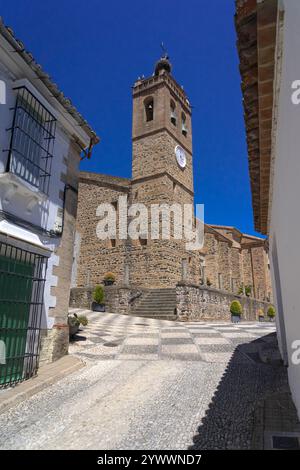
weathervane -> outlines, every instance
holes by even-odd
[[[167,49],[165,47],[163,42],[161,42],[161,48],[163,52],[163,58],[166,58],[167,60],[168,56]]]

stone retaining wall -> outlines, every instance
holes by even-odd
[[[204,286],[189,285],[183,283],[179,283],[176,288],[176,298],[178,319],[184,321],[192,320],[219,321],[231,321],[230,305],[233,300],[239,300],[243,308],[243,314],[242,319],[249,321],[256,321],[258,317],[258,310],[262,309],[267,317],[267,310],[270,304],[266,302],[259,301],[253,298],[231,294],[227,292]]]
[[[77,308],[81,308],[90,309],[93,300],[92,296],[93,292],[93,288],[91,287],[82,287],[78,288],[71,288],[70,293],[70,304],[69,302],[70,307]]]
[[[243,319],[249,321],[256,321],[258,317],[258,310],[262,309],[267,317],[267,310],[270,304],[266,302],[259,301],[253,298],[231,294],[230,293],[205,286],[200,286],[183,283],[179,283],[176,288],[176,306],[178,319],[182,321],[196,320],[209,321],[231,321],[230,305],[233,300],[239,300],[243,308]],[[137,289],[126,286],[105,286],[105,297],[106,311],[115,313],[126,314],[131,314],[131,308],[140,301],[147,289]],[[90,309],[93,299],[92,295],[93,291],[92,287],[84,288],[71,288],[70,305],[72,307]]]
[[[127,287],[129,286],[112,286],[104,286],[105,294],[105,299],[106,311],[114,313],[129,314],[132,306],[142,297],[143,290]],[[90,287],[84,287],[82,288],[72,288],[70,295],[70,307],[77,308],[83,308],[90,309],[93,301],[93,292],[94,288]]]

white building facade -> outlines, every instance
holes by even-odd
[[[269,221],[270,249],[273,283],[275,287],[277,311],[277,323],[279,342],[283,358],[288,366],[289,385],[300,417],[300,314],[299,289],[300,267],[300,220],[299,213],[300,187],[299,183],[300,173],[300,63],[298,59],[300,46],[300,2],[296,0],[286,0],[279,5],[277,31],[277,49],[278,59],[275,69],[275,78],[273,127],[274,131],[272,156],[270,176],[270,194]]]
[[[290,387],[294,402],[300,418],[300,315],[299,298],[300,252],[299,238],[300,232],[300,220],[299,213],[300,191],[299,179],[300,175],[300,64],[299,58],[300,42],[300,0],[261,0],[256,2],[244,1],[237,1],[237,27],[246,127],[255,224],[257,230],[269,236],[269,248],[273,287],[277,314],[276,318],[279,346],[283,360],[287,367]],[[257,59],[249,60],[252,49]]]
[[[0,386],[20,381],[35,375],[39,362],[55,360],[68,351],[68,330],[67,319],[77,201],[77,169],[82,154],[87,154],[99,140],[94,132],[34,59],[24,48],[23,44],[15,38],[13,32],[0,21],[0,236],[0,341],[6,352],[5,363],[0,364]]]

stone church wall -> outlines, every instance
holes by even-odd
[[[141,240],[132,240],[128,241],[116,239],[113,247],[110,240],[98,240],[96,233],[96,228],[99,219],[96,215],[96,209],[100,203],[112,203],[118,200],[119,196],[127,195],[129,202],[145,203],[148,207],[152,204],[161,204],[170,202],[171,192],[176,192],[176,197],[182,204],[190,202],[188,194],[179,184],[174,184],[170,177],[165,175],[153,180],[134,184],[132,188],[127,184],[129,180],[125,180],[126,186],[122,179],[90,174],[81,175],[79,194],[77,226],[80,242],[79,256],[76,265],[76,278],[72,283],[78,287],[93,286],[102,282],[105,273],[111,271],[115,273],[118,285],[124,283],[126,272],[129,277],[129,281],[133,286],[150,287],[167,287],[174,286],[182,279],[182,260],[185,259],[188,266],[187,273],[187,280],[200,283],[200,268],[199,253],[195,251],[187,252],[185,248],[185,241],[172,239],[168,240],[147,240],[147,244],[141,245]],[[171,230],[173,230],[173,220],[171,216]],[[151,227],[149,223],[148,231],[150,235]]]
[[[244,296],[238,296],[225,291],[221,291],[217,289],[180,283],[176,288],[177,306],[177,315],[179,320],[186,321],[190,320],[199,321],[231,321],[230,305],[233,300],[238,300],[242,303],[243,313],[242,320],[247,321],[254,321],[258,319],[258,312],[261,308],[267,318],[267,310],[270,304],[266,302],[259,301],[255,299]]]
[[[254,287],[254,294],[256,298],[261,299],[268,291],[266,280],[266,275],[264,263],[264,248],[260,246],[251,248],[252,260],[253,269]]]
[[[237,294],[239,289],[243,282],[242,277],[241,253],[239,248],[233,247],[230,250],[229,255],[229,259],[231,275],[231,291],[235,294]]]
[[[255,240],[238,246],[236,242],[233,244],[230,240],[226,241],[224,237],[220,237],[216,231],[206,231],[204,248],[205,258],[205,283],[208,279],[210,285],[214,288],[223,290],[237,294],[242,285],[251,286],[253,296],[262,301],[272,300],[272,295],[271,282],[268,261],[268,256],[264,245],[264,241]]]
[[[78,240],[80,240],[79,254],[76,264],[76,279],[73,279],[73,286],[79,287],[92,286],[102,282],[105,273],[112,270],[116,275],[118,284],[123,284],[127,274],[132,285],[146,288],[155,287],[174,287],[182,279],[183,259],[187,266],[186,281],[200,285],[200,252],[187,252],[185,248],[185,242],[176,240],[148,240],[146,245],[142,245],[139,240],[129,242],[117,239],[113,247],[110,240],[100,241],[96,235],[96,228],[99,219],[96,215],[96,210],[99,204],[103,202],[115,203],[120,196],[127,195],[129,202],[143,202],[148,206],[153,203],[160,204],[168,202],[173,198],[183,204],[188,202],[189,196],[188,192],[166,175],[141,183],[131,184],[130,180],[89,173],[83,174],[80,179],[77,224]],[[236,294],[243,283],[252,286],[255,282],[255,295],[261,300],[267,299],[267,294],[271,291],[266,252],[263,246],[247,246],[240,248],[233,246],[231,241],[213,232],[206,231],[204,251],[205,255],[205,275],[204,284],[209,279],[212,287]],[[149,224],[148,233],[152,228]]]
[[[126,253],[124,242],[120,241],[116,241],[116,246],[113,247],[110,240],[99,240],[96,233],[96,229],[99,219],[96,215],[96,210],[99,204],[117,201],[119,197],[128,194],[129,190],[125,184],[128,180],[108,177],[102,180],[102,175],[85,174],[82,178],[79,184],[78,217],[77,215],[77,231],[80,235],[80,240],[79,258],[77,262],[77,270],[75,283],[77,287],[82,287],[99,284],[103,279],[104,274],[109,271],[113,271],[119,279],[123,279],[124,275],[124,268]],[[98,178],[99,175],[99,181],[91,179]],[[121,183],[124,185],[119,184],[119,186],[115,183]]]

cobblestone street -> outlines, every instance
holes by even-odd
[[[283,368],[263,364],[259,359],[258,348],[273,339],[274,325],[269,323],[241,323],[236,325],[223,323],[179,323],[145,318],[88,312],[89,325],[81,331],[70,347],[70,353],[79,357],[86,362],[87,366],[32,397],[19,405],[0,415],[0,445],[2,449],[18,448],[23,449],[196,449],[250,448],[253,423],[253,412],[256,401],[285,385],[286,379]]]

